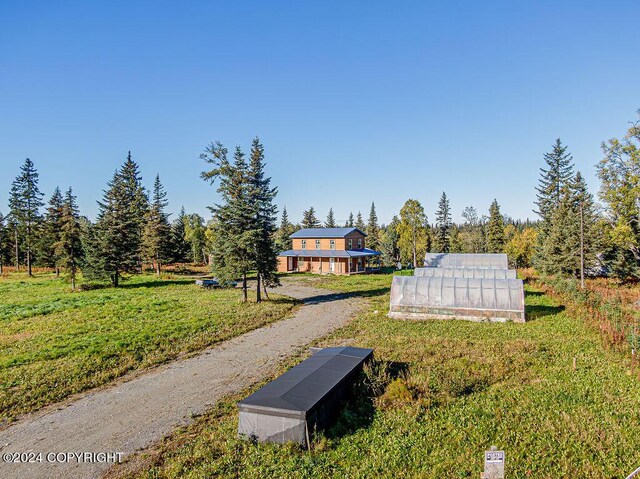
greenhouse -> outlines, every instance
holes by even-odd
[[[510,279],[419,276],[395,276],[392,282],[389,317],[403,319],[463,319],[475,321],[490,321],[503,322],[508,321],[525,322],[524,288],[522,280]]]
[[[435,268],[415,268],[414,272],[414,276],[443,277],[481,278],[494,279],[517,279],[517,274],[516,270],[506,269],[491,269],[469,268],[457,268],[449,267]]]
[[[430,268],[441,268],[445,267],[460,268],[500,269],[508,269],[507,254],[464,254],[442,253],[426,253],[424,266]]]

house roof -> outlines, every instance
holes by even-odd
[[[376,256],[381,255],[381,253],[367,248],[352,250],[316,250],[312,249],[300,250],[289,250],[279,253],[279,256],[286,257],[320,257],[324,258],[328,257],[341,258]]]
[[[290,238],[343,238],[354,232],[358,232],[367,237],[367,234],[355,227],[346,227],[344,228],[304,228],[297,231],[290,235]]]

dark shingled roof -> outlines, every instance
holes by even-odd
[[[304,228],[293,233],[289,238],[344,238],[349,234],[356,231],[366,236],[366,234],[357,228],[353,227],[347,227],[345,228]]]

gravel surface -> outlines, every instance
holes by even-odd
[[[0,432],[0,452],[3,456],[7,453],[42,453],[42,462],[11,464],[0,461],[0,478],[97,478],[110,467],[108,463],[79,463],[72,458],[69,464],[54,462],[67,460],[58,454],[53,463],[47,462],[47,453],[88,453],[121,452],[125,456],[148,447],[170,433],[177,427],[191,422],[193,416],[201,414],[223,397],[248,386],[275,372],[279,361],[296,352],[312,341],[325,335],[347,323],[357,310],[360,299],[288,282],[275,291],[280,294],[303,300],[304,304],[294,316],[242,335],[209,349],[194,357],[165,365],[110,388],[90,392],[66,406],[31,415]]]

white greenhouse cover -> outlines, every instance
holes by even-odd
[[[412,319],[465,319],[477,321],[506,321],[525,322],[525,317],[523,281],[518,279],[502,279],[416,276],[395,276],[392,283],[389,316],[393,318]]]
[[[426,253],[424,267],[440,268],[444,267],[465,268],[505,269],[508,269],[507,254],[465,254],[443,253]]]
[[[435,268],[415,268],[414,272],[414,276],[454,277],[471,278],[505,279],[517,279],[517,271],[509,269],[491,269],[469,268],[457,268],[449,267]]]

